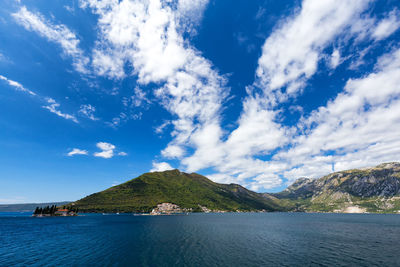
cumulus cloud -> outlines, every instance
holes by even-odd
[[[77,148],[73,148],[67,155],[69,156],[80,155],[88,155],[88,151],[86,150],[82,150]]]
[[[87,68],[86,68],[90,60],[85,56],[83,52],[79,47],[79,42],[80,42],[75,33],[71,31],[68,27],[62,24],[54,24],[47,20],[40,14],[31,12],[23,5],[17,12],[12,14],[15,20],[27,30],[35,32],[41,36],[52,42],[56,43],[61,46],[64,53],[68,56],[72,58],[73,64],[76,70],[83,73],[88,73]]]
[[[168,170],[172,170],[173,168],[169,163],[165,162],[153,162],[152,164],[153,168],[149,171],[152,172],[160,172]]]
[[[101,157],[107,159],[112,158],[114,155],[114,150],[116,147],[112,144],[105,142],[99,142],[95,145],[102,151],[98,152],[95,152],[93,155],[96,157]]]
[[[46,109],[52,113],[56,114],[58,116],[66,119],[71,120],[76,123],[78,123],[78,122],[77,118],[73,115],[65,113],[59,110],[60,104],[55,101],[54,99],[50,98],[46,98],[47,102],[47,105],[43,106],[42,107]]]

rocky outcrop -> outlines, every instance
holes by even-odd
[[[380,212],[385,211],[397,212],[400,208],[400,200],[395,196],[400,196],[400,163],[392,162],[378,165],[377,167],[350,170],[333,173],[318,179],[301,178],[297,180],[285,190],[273,195],[282,201],[286,201],[294,207],[301,210],[322,211],[339,211],[343,212],[356,211]]]

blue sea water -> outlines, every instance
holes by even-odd
[[[352,214],[261,213],[195,214],[175,216],[93,215],[71,217],[31,218],[29,214],[5,213],[0,215],[0,266],[400,266],[400,215]]]

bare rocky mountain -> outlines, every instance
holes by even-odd
[[[331,211],[344,212],[348,211],[369,212],[396,212],[400,210],[400,163],[394,162],[381,164],[375,167],[342,171],[333,173],[318,179],[301,178],[294,182],[293,184],[283,191],[274,195],[293,210],[316,211]]]

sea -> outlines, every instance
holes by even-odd
[[[135,216],[131,214],[110,215],[94,214],[85,214],[75,217],[60,217],[32,218],[30,213],[0,213],[0,266],[229,266],[400,266],[400,215],[390,214],[333,214],[309,213],[220,213],[161,216]]]

